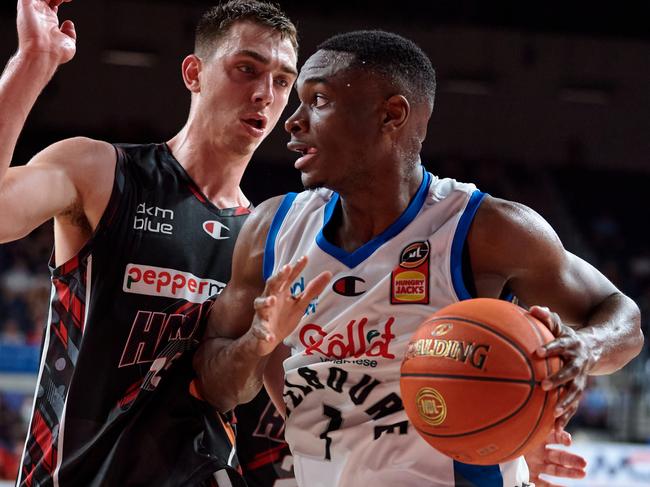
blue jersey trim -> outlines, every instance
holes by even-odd
[[[463,279],[462,264],[462,252],[471,224],[478,209],[486,194],[476,189],[472,194],[463,213],[460,218],[452,243],[450,262],[450,267],[453,286],[459,300],[470,299],[474,297],[469,292],[466,287]]]
[[[387,229],[354,251],[350,253],[330,243],[325,237],[321,228],[316,238],[317,245],[324,251],[350,268],[354,268],[365,260],[375,252],[378,248],[398,234],[409,224],[414,220],[422,207],[426,199],[432,178],[430,174],[423,169],[423,179],[419,188],[408,207],[404,211],[397,220],[390,225]],[[335,194],[325,207],[323,229],[330,220],[339,198],[339,194]]]
[[[498,465],[493,465],[485,466],[465,464],[454,460],[454,469],[455,485],[460,486],[466,486],[470,485],[474,487],[503,487],[503,478],[500,469]]]
[[[265,281],[272,275],[274,266],[275,256],[275,242],[281,226],[287,214],[297,195],[297,193],[287,193],[283,199],[275,214],[268,232],[266,240],[263,261],[263,277]]]

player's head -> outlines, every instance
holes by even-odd
[[[195,35],[195,52],[199,57],[207,58],[217,49],[220,41],[228,35],[232,26],[239,22],[247,21],[277,32],[282,39],[289,39],[297,53],[298,48],[297,33],[295,26],[283,11],[275,4],[263,1],[253,0],[231,0],[215,6],[206,11],[201,18],[196,28]]]
[[[291,88],[297,75],[297,35],[295,27],[286,15],[274,4],[256,0],[230,0],[208,10],[202,17],[196,29],[195,52],[183,61],[183,75],[186,86],[192,93],[192,103],[188,125],[198,127],[204,136],[214,141],[221,151],[243,156],[249,156],[277,122],[288,100]]]
[[[318,51],[304,63],[298,79],[297,88],[301,103],[295,113],[286,121],[285,128],[293,136],[288,148],[309,153],[297,161],[296,166],[302,173],[303,184],[308,188],[323,185],[339,191],[367,183],[377,172],[387,169],[397,172],[413,167],[419,160],[419,154],[433,106],[435,93],[435,72],[428,57],[415,43],[396,34],[380,31],[356,31],[335,36],[318,45]]]

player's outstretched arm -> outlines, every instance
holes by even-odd
[[[248,219],[239,235],[234,251],[231,280],[216,301],[210,313],[203,342],[194,357],[194,366],[198,376],[200,389],[204,398],[223,413],[239,404],[252,400],[262,386],[263,374],[269,356],[297,325],[309,303],[324,287],[329,279],[329,273],[324,273],[311,281],[299,296],[291,296],[290,287],[308,262],[304,258],[293,264],[284,266],[265,283],[263,279],[263,263],[266,235],[281,198],[275,198],[260,205]]]
[[[73,58],[76,47],[76,36],[73,23],[68,20],[59,25],[58,10],[64,0],[19,0],[17,22],[19,42],[18,51],[9,62],[0,80],[0,192],[0,243],[20,238],[45,221],[56,216],[68,217],[73,226],[93,229],[103,212],[111,192],[115,163],[115,151],[109,144],[82,138],[71,139],[52,145],[34,157],[26,166],[10,167],[17,139],[28,115],[39,94],[59,66]],[[72,232],[86,238],[89,231],[80,230]],[[65,244],[80,245],[68,238]]]
[[[635,303],[621,292],[593,266],[565,250],[555,232],[543,218],[530,209],[519,204],[487,197],[479,209],[468,238],[471,263],[479,295],[493,297],[498,294],[503,286],[507,287],[524,303],[542,305],[532,307],[531,312],[549,327],[556,339],[538,350],[539,356],[560,356],[563,362],[562,368],[541,385],[548,390],[563,386],[556,412],[558,429],[563,427],[575,412],[588,375],[611,373],[621,368],[639,353],[643,344],[639,310]]]
[[[28,115],[40,93],[52,76],[59,65],[69,61],[74,56],[76,48],[76,35],[73,22],[67,20],[59,26],[58,9],[63,0],[19,0],[17,7],[17,25],[19,46],[17,52],[10,60],[0,80],[0,149],[0,181],[2,181],[11,161],[16,142]]]

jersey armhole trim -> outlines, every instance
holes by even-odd
[[[283,199],[274,216],[267,235],[264,252],[263,261],[263,279],[266,281],[272,275],[274,266],[275,256],[275,242],[280,229],[298,193],[287,193]]]
[[[468,291],[463,278],[462,259],[462,252],[472,223],[478,209],[486,194],[476,189],[471,195],[467,204],[460,218],[453,238],[450,259],[450,268],[453,287],[457,297],[460,300],[470,299],[474,297]]]

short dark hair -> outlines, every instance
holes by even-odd
[[[274,30],[280,33],[282,39],[288,38],[297,52],[298,48],[297,31],[295,26],[285,13],[276,4],[258,0],[230,0],[210,8],[202,15],[195,32],[195,53],[200,56],[210,55],[220,39],[226,35],[233,24],[239,21],[250,21]]]
[[[378,73],[391,81],[413,98],[428,100],[433,107],[436,86],[435,71],[428,56],[412,41],[394,33],[377,30],[365,30],[339,34],[328,39],[319,45],[317,49],[350,53],[355,56],[350,67],[371,70]]]

